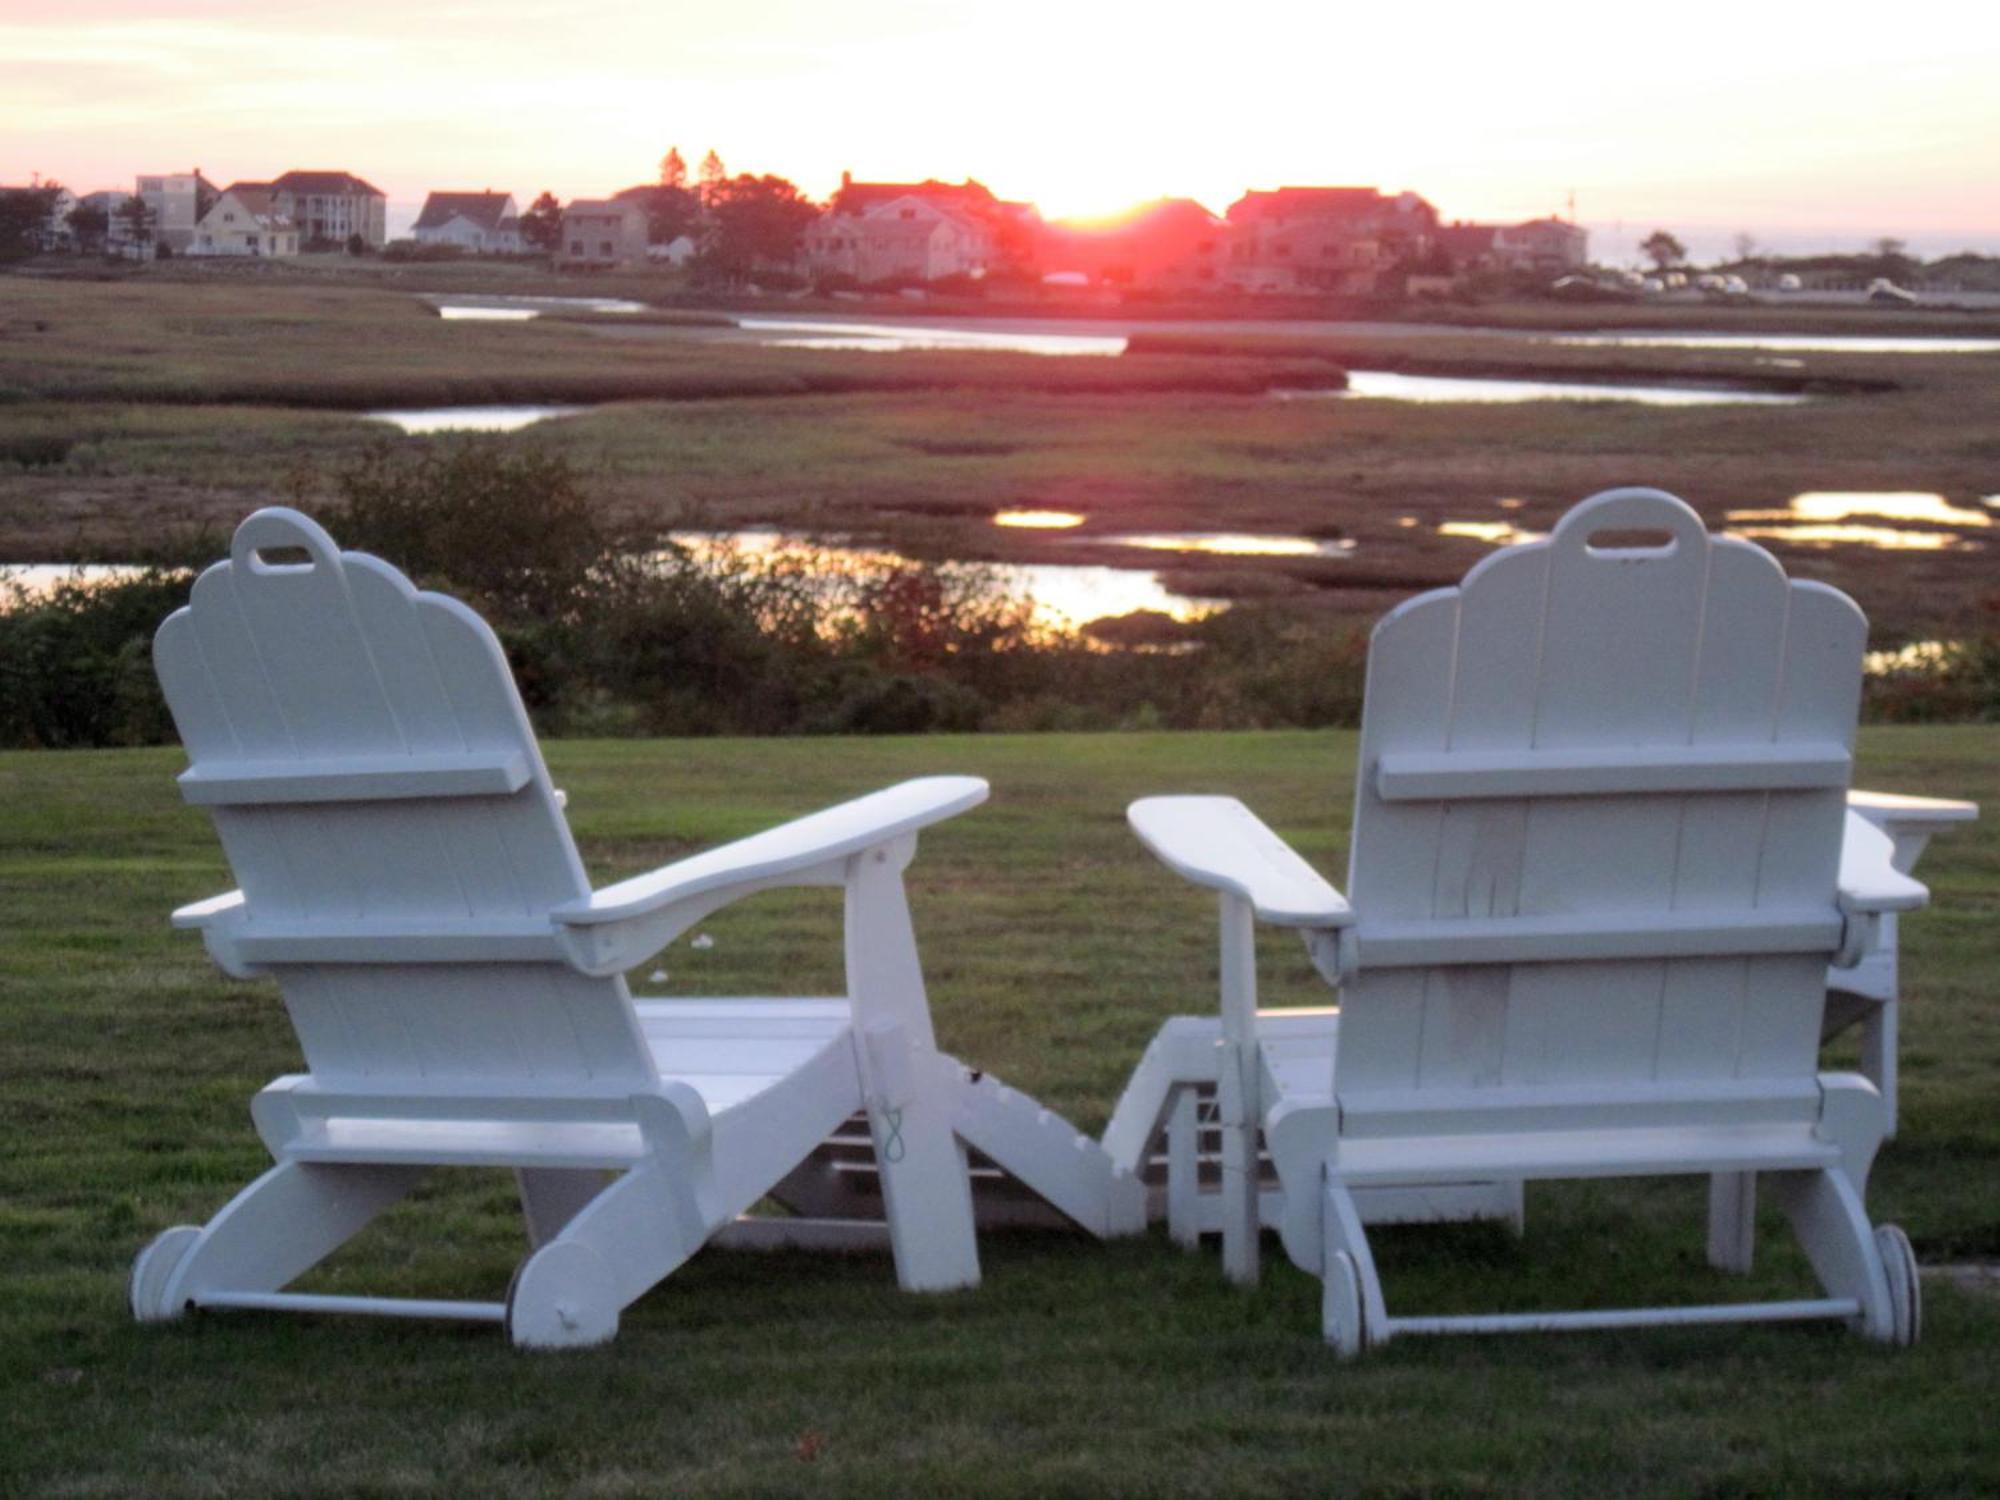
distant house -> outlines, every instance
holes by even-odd
[[[270,184],[238,183],[223,191],[197,225],[193,241],[184,253],[196,257],[294,257],[300,252],[301,236],[298,226],[281,211],[279,196]]]
[[[219,196],[219,190],[197,169],[187,173],[137,175],[133,194],[148,205],[151,242],[177,254],[187,250],[195,238],[198,222]],[[114,236],[121,244],[133,237],[114,218]]]
[[[569,204],[564,210],[557,264],[572,266],[613,266],[641,264],[646,260],[648,247],[648,217],[643,205],[633,201],[579,199]]]
[[[1495,264],[1494,245],[1498,227],[1459,221],[1439,228],[1434,241],[1454,273],[1463,273],[1485,269]]]
[[[997,247],[991,230],[971,217],[911,194],[875,205],[860,215],[829,211],[809,226],[803,242],[808,275],[850,277],[862,284],[896,281],[929,282],[955,276],[982,277],[994,261]]]
[[[1582,269],[1588,262],[1588,232],[1577,225],[1551,216],[1495,229],[1493,241],[1493,254],[1496,262],[1509,269],[1532,271],[1558,275]]]
[[[851,278],[862,284],[901,281],[927,282],[958,276],[979,277],[1002,267],[1024,266],[1031,258],[1040,222],[1031,205],[1000,200],[979,182],[866,183],[846,174],[827,211],[807,229],[803,242],[803,267],[810,276]]]
[[[519,232],[519,210],[511,194],[488,191],[476,192],[433,192],[428,195],[411,233],[418,243],[453,246],[476,253],[519,253],[525,248]]]
[[[277,210],[294,223],[305,247],[341,247],[358,235],[365,246],[379,249],[386,241],[386,194],[347,171],[293,170],[264,185],[272,191]]]
[[[1249,191],[1226,211],[1231,230],[1226,279],[1236,289],[1257,293],[1373,295],[1384,289],[1385,273],[1429,253],[1439,223],[1436,209],[1414,192],[1388,196],[1371,187],[1282,187],[1273,191]]]

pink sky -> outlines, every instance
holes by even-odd
[[[848,167],[864,178],[979,177],[1004,195],[1036,200],[1050,215],[1102,212],[1159,194],[1191,195],[1219,210],[1250,185],[1358,183],[1421,191],[1451,217],[1509,219],[1562,210],[1572,189],[1583,221],[1640,235],[1656,223],[1723,238],[1740,229],[1797,248],[1897,234],[1928,250],[2000,245],[2000,25],[1847,22],[1836,9],[1691,3],[1668,21],[1581,4],[1360,7],[1250,0],[1230,6],[773,0],[684,7],[651,0],[446,0],[429,6],[404,0],[61,0],[0,0],[0,182],[39,172],[81,190],[129,185],[134,173],[201,167],[220,182],[304,167],[348,167],[412,206],[434,187],[589,195],[650,178],[671,143],[694,162],[713,144],[733,170],[777,171],[822,196]]]

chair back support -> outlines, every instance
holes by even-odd
[[[235,533],[230,558],[207,569],[155,640],[155,666],[191,764],[180,783],[188,801],[207,806],[245,900],[219,937],[246,967],[276,977],[312,1074],[323,1085],[396,1092],[451,1089],[623,1094],[656,1078],[622,979],[588,979],[563,963],[546,913],[590,889],[501,647],[487,624],[457,600],[418,591],[398,570],[368,555],[340,552],[322,528],[298,512],[276,507],[252,514]]]
[[[1708,532],[1694,510],[1658,490],[1616,490],[1582,502],[1542,541],[1510,547],[1480,562],[1459,586],[1411,599],[1379,624],[1371,645],[1348,889],[1359,918],[1334,1070],[1347,1130],[1364,1129],[1371,1100],[1390,1115],[1435,1104],[1513,1115],[1529,1130],[1561,1099],[1764,1095],[1808,1091],[1815,1072],[1827,958],[1843,939],[1835,889],[1866,626],[1854,603],[1830,587],[1791,580],[1761,547]]]

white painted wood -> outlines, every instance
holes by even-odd
[[[1254,908],[1258,919],[1280,926],[1338,927],[1351,919],[1342,896],[1236,799],[1220,797],[1141,798],[1128,809],[1128,820],[1140,840],[1171,869],[1191,881],[1240,898]]]
[[[1737,744],[1502,750],[1483,752],[1402,752],[1383,755],[1376,766],[1377,793],[1385,801],[1444,801],[1522,797],[1566,797],[1655,793],[1792,790],[1845,786],[1853,767],[1847,745],[1748,743]]]
[[[1899,1029],[1898,916],[1887,910],[1873,921],[1869,944],[1854,964],[1829,970],[1829,995],[1822,1036],[1829,1039],[1854,1024],[1861,1026],[1862,1071],[1881,1091],[1888,1113],[1888,1135],[1893,1139],[1898,1115],[1897,1038]],[[1891,839],[1893,869],[1910,875],[1934,834],[1977,817],[1976,803],[1857,790],[1848,793],[1848,810],[1883,831]]]
[[[912,1289],[976,1284],[978,1265],[963,1130],[992,1141],[1016,1180],[1047,1185],[1061,1210],[1097,1233],[1131,1232],[1143,1218],[1143,1187],[1067,1128],[1007,1129],[1018,1111],[937,1051],[902,882],[919,829],[977,805],[988,789],[970,776],[914,780],[593,893],[497,639],[457,600],[418,591],[388,563],[340,550],[303,514],[276,508],[252,515],[156,638],[155,664],[190,760],[181,790],[210,812],[240,888],[176,912],[230,973],[275,979],[304,1052],[307,1071],[273,1081],[252,1112],[277,1164],[204,1227],[163,1234],[134,1264],[134,1316],[173,1317],[190,1305],[501,1319],[517,1344],[560,1348],[610,1339],[621,1311],[813,1158],[865,1107],[900,1281]],[[316,1297],[284,1290],[436,1166],[515,1168],[532,1248],[504,1304]],[[633,1003],[620,973],[714,909],[778,885],[830,885],[846,893],[848,998]]]
[[[1877,1338],[1901,1326],[1859,1197],[1884,1124],[1880,1098],[1865,1080],[1817,1073],[1828,960],[1865,960],[1875,925],[1926,896],[1895,864],[1893,840],[1845,813],[1866,624],[1849,600],[1820,584],[1789,581],[1769,554],[1741,539],[1710,536],[1693,510],[1659,491],[1618,490],[1583,501],[1543,540],[1492,553],[1459,586],[1410,600],[1378,625],[1371,647],[1347,895],[1340,908],[1256,895],[1235,803],[1199,824],[1180,798],[1136,803],[1133,824],[1172,869],[1303,927],[1317,967],[1341,986],[1340,1018],[1317,1062],[1250,1025],[1262,1134],[1279,1189],[1232,1196],[1228,1132],[1221,1133],[1225,1235],[1244,1201],[1275,1206],[1288,1255],[1327,1283],[1324,1334],[1346,1354],[1392,1334],[1838,1315]],[[1757,1178],[1790,1213],[1828,1296],[1802,1303],[1451,1319],[1389,1319],[1366,1247],[1360,1193],[1485,1184],[1517,1196],[1525,1179],[1659,1174],[1713,1175],[1711,1253],[1721,1265],[1748,1266]],[[1115,1124],[1121,1151],[1148,1132],[1174,1086],[1163,1031]],[[1231,970],[1233,908],[1226,903],[1221,1057],[1212,1070],[1225,1120],[1237,1087],[1231,1049],[1254,978]],[[1300,862],[1267,858],[1290,877]]]
[[[434,797],[507,795],[522,789],[531,774],[526,758],[518,750],[506,749],[481,753],[437,753],[374,757],[343,757],[316,768],[309,760],[220,762],[186,771],[177,779],[185,800],[192,805],[233,806],[341,801],[403,800]]]

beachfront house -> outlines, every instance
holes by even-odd
[[[297,224],[282,212],[278,195],[269,183],[238,183],[225,190],[197,224],[193,240],[184,253],[196,257],[293,257],[300,253],[302,235]]]
[[[1383,290],[1386,272],[1428,253],[1439,224],[1436,209],[1419,195],[1407,192],[1391,197],[1371,187],[1293,187],[1247,193],[1227,210],[1230,244],[1223,278],[1235,289],[1252,293],[1373,295]]]
[[[1588,232],[1576,224],[1552,217],[1548,217],[1496,228],[1493,237],[1493,255],[1496,263],[1507,269],[1559,275],[1583,269],[1588,263]]]
[[[220,196],[220,190],[197,169],[186,173],[139,174],[132,194],[146,203],[151,244],[176,254],[188,251],[195,239],[199,222]],[[113,240],[121,245],[132,237],[114,214]]]
[[[412,229],[412,237],[420,244],[453,246],[475,254],[517,254],[525,248],[519,230],[519,211],[512,194],[488,190],[477,192],[430,192]]]
[[[386,242],[386,194],[347,171],[293,170],[266,184],[245,185],[270,188],[277,211],[296,226],[303,249],[339,249],[358,236],[364,248],[380,249]]]
[[[606,267],[644,264],[648,249],[648,217],[643,204],[629,200],[580,199],[572,201],[564,210],[557,260],[559,265],[581,267]]]

